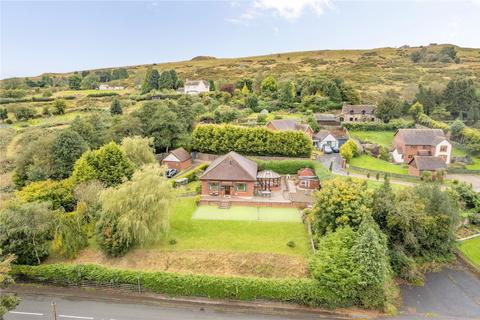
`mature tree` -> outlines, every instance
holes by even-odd
[[[70,89],[75,90],[80,90],[81,88],[81,84],[82,80],[80,76],[78,74],[74,74],[68,77],[68,84]]]
[[[120,184],[126,179],[130,179],[133,173],[133,165],[124,152],[116,143],[112,142],[96,150],[85,152],[79,160],[75,164],[72,177],[76,183],[98,180],[108,186],[114,186]]]
[[[358,147],[354,140],[350,139],[340,147],[340,155],[344,158],[347,163],[354,157],[358,156]]]
[[[128,78],[129,76],[127,69],[123,68],[118,68],[113,70],[112,69],[111,78],[113,80],[119,80]]]
[[[397,118],[401,116],[402,104],[400,100],[392,96],[387,96],[382,99],[378,105],[375,110],[375,115],[380,119],[387,123],[392,119]]]
[[[175,70],[173,69],[171,70],[163,71],[159,77],[158,86],[159,89],[175,89],[177,88],[178,80],[178,76]]]
[[[254,94],[250,94],[245,97],[245,107],[248,108],[252,109],[253,111],[257,111],[258,102],[258,98]]]
[[[142,85],[142,93],[147,93],[153,90],[158,89],[160,74],[159,76],[158,70],[150,68],[147,71],[144,81]]]
[[[154,152],[153,148],[154,138],[144,138],[137,136],[134,137],[127,137],[123,139],[121,143],[121,147],[124,152],[131,162],[138,168],[146,164],[151,164],[157,162]]]
[[[88,75],[82,79],[81,84],[81,89],[86,90],[93,89],[97,89],[98,85],[98,79],[97,75],[93,74],[90,74]]]
[[[129,243],[144,246],[158,240],[164,236],[169,226],[169,215],[174,206],[175,200],[175,192],[170,181],[162,175],[162,169],[157,165],[148,165],[133,174],[132,180],[124,183],[116,188],[110,188],[102,192],[100,199],[105,220],[114,220],[116,236],[120,239],[127,239]],[[99,230],[99,237],[101,241],[105,245],[104,235],[106,231],[105,227]],[[112,230],[109,230],[108,236],[111,236]],[[108,227],[108,222],[104,225]]]
[[[101,82],[108,82],[112,80],[111,78],[112,78],[110,70],[98,70],[100,71],[96,71],[95,74],[98,78],[98,81]]]
[[[13,254],[17,257],[16,262],[19,264],[39,264],[49,255],[50,240],[52,239],[53,217],[53,213],[49,208],[48,203],[34,202],[22,204],[13,204],[0,212],[0,246],[5,254]]]
[[[237,82],[235,86],[238,89],[244,90],[243,89],[246,85],[248,92],[253,92],[253,80],[249,78],[243,78]]]
[[[108,136],[116,142],[119,143],[121,142],[123,138],[128,137],[135,136],[139,136],[143,134],[142,129],[142,125],[141,120],[137,117],[130,115],[125,115],[121,117],[116,117],[112,119],[112,122],[108,130]]]
[[[421,83],[418,87],[418,91],[415,97],[416,100],[423,106],[424,112],[428,115],[430,115],[440,102],[441,98],[441,96],[432,89],[428,87],[424,87]]]
[[[77,132],[70,129],[66,129],[61,131],[56,137],[53,143],[52,150],[52,155],[54,166],[54,178],[61,179],[68,177],[71,173],[76,160],[88,149],[88,145],[82,137]]]
[[[154,143],[156,151],[164,151],[178,145],[187,134],[187,124],[185,123],[185,119],[179,116],[167,106],[165,104],[156,102],[147,102],[134,115],[139,118],[142,124],[142,128],[144,135],[149,136],[154,138]]]
[[[288,103],[292,103],[295,101],[296,95],[296,90],[295,85],[293,81],[286,81],[288,82],[281,84],[280,98],[283,102]]]
[[[450,80],[447,85],[443,93],[442,101],[445,103],[447,109],[452,115],[455,118],[459,117],[460,119],[468,118],[470,109],[475,110],[480,109],[480,100],[476,93],[476,89],[474,84],[471,79],[460,79],[456,80]]]
[[[84,216],[82,210],[86,210],[84,206],[79,206],[83,209],[77,208],[77,211],[66,213],[60,212],[55,215],[55,226],[53,244],[53,248],[64,257],[70,258],[74,258],[80,250],[88,245],[88,240]]]
[[[115,98],[112,102],[110,107],[110,111],[111,115],[121,115],[123,112],[122,107],[119,100]]]
[[[325,293],[330,301],[336,306],[348,305],[351,301],[355,301],[359,298],[357,292],[358,284],[361,280],[361,275],[359,271],[359,267],[352,254],[352,248],[355,243],[356,233],[349,227],[342,227],[335,232],[329,233],[319,239],[318,250],[310,260],[309,265],[310,272],[315,279],[319,282],[319,286],[324,289]]]
[[[215,123],[226,123],[231,122],[237,119],[239,115],[238,110],[227,105],[221,105],[215,110],[213,115]]]
[[[460,140],[462,136],[463,132],[463,131],[466,126],[461,120],[457,119],[451,124],[450,129],[452,139],[456,140]]]
[[[409,113],[413,118],[416,122],[417,121],[419,116],[424,113],[423,105],[417,101],[409,108]]]
[[[212,80],[208,80],[209,82],[209,91],[214,92],[212,91],[216,91],[216,89],[215,82]]]
[[[66,104],[65,100],[59,99],[54,101],[53,106],[54,109],[53,114],[58,115],[60,115],[65,114]]]
[[[93,114],[87,117],[83,117],[77,116],[72,122],[69,129],[76,131],[87,143],[91,149],[96,149],[103,145],[108,139],[107,135],[106,126],[104,123],[104,119],[96,114]]]
[[[353,259],[358,266],[358,271],[361,280],[358,285],[358,293],[363,306],[369,308],[383,308],[386,304],[388,296],[386,285],[392,281],[390,264],[388,256],[388,249],[386,236],[380,230],[378,226],[370,215],[366,214],[363,218],[362,222],[359,227],[356,240],[352,248]]]
[[[364,214],[369,214],[371,211],[371,191],[367,186],[366,182],[356,179],[345,179],[335,178],[324,182],[321,189],[316,195],[312,211],[313,215],[313,229],[317,236],[321,236],[330,231],[334,231],[338,228],[344,226],[349,226],[353,228],[357,228],[361,221]]]
[[[220,86],[219,90],[222,92],[226,92],[230,94],[231,95],[233,95],[235,90],[234,85],[231,83],[227,83],[220,85]]]
[[[4,255],[0,247],[0,319],[3,319],[3,317],[8,311],[13,309],[19,304],[20,300],[16,295],[4,293],[2,290],[6,289],[8,286],[14,283],[14,278],[10,275],[11,265],[15,259],[15,256],[11,254]]]
[[[261,89],[262,93],[272,94],[277,92],[278,87],[276,79],[273,76],[269,75],[271,76],[267,76],[261,83]]]
[[[7,118],[8,120],[8,112],[6,108],[0,108],[0,121],[1,119],[3,123]]]
[[[375,220],[379,226],[383,229],[385,229],[387,225],[387,217],[394,215],[396,212],[396,198],[391,187],[389,179],[387,177],[381,187],[377,188],[373,194],[372,209],[372,215]]]

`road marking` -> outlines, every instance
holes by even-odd
[[[14,314],[29,315],[42,316],[45,314],[39,313],[24,312],[14,311],[10,311],[8,312]]]
[[[76,316],[66,315],[59,315],[58,317],[68,318],[77,319],[83,319],[92,320],[95,318],[91,317]]]

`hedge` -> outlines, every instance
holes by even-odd
[[[207,124],[203,125],[198,125],[194,130],[192,136],[192,148],[197,151],[208,153],[222,154],[233,151],[248,155],[260,155],[298,157],[309,157],[313,149],[313,145],[311,140],[305,133],[298,131],[273,131],[263,127],[257,127],[253,128],[228,125],[220,125]]]
[[[346,122],[342,123],[343,127],[349,130],[360,131],[393,131],[397,130],[401,128],[413,128],[415,124],[414,121],[410,121],[402,119],[393,119],[389,123],[377,122]]]
[[[118,93],[114,92],[101,92],[99,93],[92,93],[87,95],[87,97],[100,97],[115,96],[119,95]]]
[[[209,165],[208,163],[204,163],[193,169],[187,172],[176,177],[175,178],[176,180],[184,178],[188,178],[188,182],[190,182],[198,180],[197,174],[200,172],[204,171],[208,166]]]
[[[295,303],[312,306],[335,307],[326,297],[326,293],[318,284],[316,280],[307,278],[299,279],[292,278],[274,279],[247,277],[221,276],[185,274],[162,272],[153,272],[111,269],[94,265],[77,265],[50,264],[35,266],[13,266],[11,274],[24,280],[50,282],[61,285],[81,284],[82,281],[88,281],[100,285],[130,284],[135,286],[139,284],[145,289],[151,292],[175,296],[192,296],[222,299],[250,300],[263,299],[275,301]]]
[[[258,165],[258,170],[271,170],[277,173],[282,174],[297,174],[298,170],[305,168],[309,168],[315,171],[315,167],[313,161],[309,160],[285,160],[277,161],[279,160],[271,161],[255,160]]]
[[[448,132],[450,128],[449,125],[443,122],[434,120],[427,115],[425,114],[421,114],[418,118],[418,122],[423,125],[429,128],[437,129],[441,129],[445,132]]]

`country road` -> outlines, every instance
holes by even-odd
[[[56,308],[57,320],[151,320],[188,320],[219,319],[234,320],[238,319],[255,320],[271,320],[304,319],[320,318],[311,314],[299,315],[299,314],[287,316],[279,315],[256,314],[251,311],[249,313],[236,311],[211,310],[207,307],[203,308],[197,306],[185,307],[164,306],[156,304],[146,304],[120,301],[114,302],[105,300],[95,301],[77,297],[61,297],[54,295],[42,295],[20,294],[22,301],[15,311],[12,311],[5,316],[5,320],[54,320],[53,313],[52,301],[55,302]],[[330,317],[322,319],[335,319]]]

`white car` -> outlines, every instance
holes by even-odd
[[[324,146],[324,150],[323,150],[325,154],[332,154],[333,152],[332,148],[330,146],[326,145]]]

